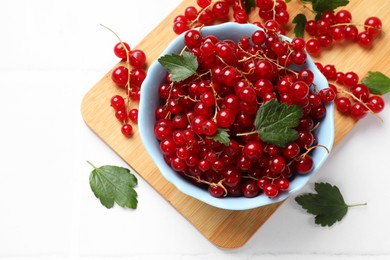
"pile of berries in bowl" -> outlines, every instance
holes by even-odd
[[[139,130],[143,144],[163,176],[182,192],[210,205],[227,210],[245,210],[259,207],[284,200],[292,194],[301,189],[322,165],[328,156],[334,142],[333,101],[334,92],[305,51],[303,39],[291,39],[273,32],[266,32],[255,25],[230,22],[186,31],[172,41],[157,61],[152,64],[142,85],[139,113]]]

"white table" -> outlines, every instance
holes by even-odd
[[[243,248],[235,250],[220,250],[207,240],[139,176],[139,207],[135,210],[124,210],[118,207],[108,210],[101,205],[90,190],[88,179],[91,169],[86,160],[98,165],[110,164],[128,166],[84,124],[80,111],[81,101],[84,95],[118,61],[111,50],[117,41],[112,34],[100,26],[101,23],[113,29],[133,47],[178,4],[181,0],[159,1],[85,1],[3,0],[0,4],[0,111],[1,115],[0,140],[0,258],[11,259],[222,259],[390,259],[389,219],[390,207],[388,152],[390,145],[390,107],[381,113],[384,123],[372,116],[367,116],[346,136],[332,152],[329,159],[304,191],[311,191],[315,181],[326,181],[339,186],[347,203],[367,202],[369,206],[351,209],[343,221],[330,228],[321,228],[313,223],[313,216],[306,214],[291,198],[280,208]],[[385,96],[385,101],[389,104],[390,96]]]

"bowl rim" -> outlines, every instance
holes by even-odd
[[[316,161],[313,169],[308,175],[299,175],[295,178],[300,178],[302,185],[297,186],[293,186],[288,191],[279,193],[277,197],[272,199],[260,194],[254,198],[238,197],[234,197],[216,198],[211,196],[208,191],[194,185],[183,178],[166,163],[160,151],[153,148],[160,142],[153,136],[155,140],[150,140],[150,125],[146,112],[150,115],[151,109],[147,109],[147,105],[150,100],[149,87],[154,81],[154,75],[158,75],[162,70],[167,71],[158,63],[158,58],[164,55],[179,52],[184,46],[184,32],[171,41],[165,49],[150,66],[146,77],[141,87],[141,97],[139,105],[139,119],[138,126],[142,142],[149,155],[164,178],[183,193],[212,206],[223,209],[230,210],[248,210],[275,203],[285,200],[305,186],[326,161],[333,147],[334,141],[334,106],[333,102],[326,105],[326,116],[322,122],[326,121],[329,129],[329,136],[326,142],[321,142],[321,144],[328,148],[329,152],[325,151],[317,152],[318,148],[313,151],[315,153],[320,153],[320,157]],[[233,22],[227,22],[221,24],[203,27],[201,31],[203,35],[216,34],[223,33],[223,31],[227,31],[236,35],[244,35],[241,30],[247,31],[263,30],[253,24],[240,24]],[[321,89],[328,85],[326,78],[318,69],[311,57],[307,54],[306,66],[315,73],[314,84]],[[291,41],[291,37],[281,36],[286,40]]]

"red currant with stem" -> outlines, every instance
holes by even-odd
[[[335,22],[338,24],[350,23],[352,19],[352,16],[350,12],[346,10],[339,10],[335,15]]]
[[[127,59],[127,52],[131,51],[130,50],[130,46],[125,42],[118,42],[114,47],[114,54],[119,58],[123,59]]]
[[[184,21],[178,21],[174,23],[173,27],[173,31],[177,34],[179,34],[183,33],[189,29],[189,28],[186,22]]]
[[[208,190],[211,196],[218,198],[220,198],[224,196],[225,194],[225,190],[219,185],[211,184],[213,185],[209,185]]]
[[[311,157],[311,156],[306,154],[306,155],[301,156],[299,159],[294,161],[292,165],[294,170],[299,174],[301,175],[305,175],[309,173],[313,169],[314,165],[314,163]]]
[[[367,106],[373,111],[371,112],[377,113],[381,112],[384,108],[385,104],[383,98],[380,96],[372,96],[368,99]]]
[[[279,192],[279,191],[278,187],[274,184],[272,183],[268,183],[270,184],[265,184],[263,188],[263,193],[270,198],[273,198],[277,196]]]
[[[364,118],[367,114],[368,111],[366,107],[362,104],[358,102],[354,104],[351,107],[350,111],[350,115],[354,118],[358,120]]]
[[[115,84],[119,86],[120,87],[126,87],[127,83],[128,85],[129,75],[129,70],[124,66],[118,66],[113,70],[111,74],[111,78]]]
[[[130,58],[129,62],[132,67],[137,68],[143,68],[146,62],[146,57],[145,53],[141,50],[131,50],[129,54]]]
[[[335,103],[337,110],[344,114],[348,114],[350,112],[351,106],[351,100],[346,97],[338,97],[337,99],[336,97]]]
[[[275,180],[275,184],[280,191],[284,191],[288,190],[288,189],[290,185],[290,181],[289,183],[288,179],[281,177],[283,178],[279,178]]]
[[[373,38],[372,34],[371,34],[366,31],[365,31],[358,34],[358,44],[363,47],[366,48],[370,48],[372,46],[373,42]]]
[[[366,32],[374,37],[377,36],[380,32],[382,28],[382,21],[377,17],[370,17],[366,19],[364,24],[364,28]]]

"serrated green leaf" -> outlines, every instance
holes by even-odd
[[[324,12],[329,11],[334,12],[335,9],[339,7],[346,6],[349,2],[349,0],[313,0],[312,3],[312,8],[315,13],[316,13],[316,18],[314,19],[318,20]]]
[[[294,33],[296,37],[303,37],[304,33],[305,26],[307,21],[307,19],[305,15],[301,13],[301,14],[296,15],[293,20],[292,23],[296,24],[295,25],[294,29]]]
[[[338,221],[342,220],[342,219],[347,213],[348,209],[350,206],[346,204],[340,191],[337,187],[332,185],[328,183],[315,183],[315,190],[318,194],[312,193],[308,193],[300,195],[295,198],[296,202],[300,205],[309,213],[315,215],[315,223],[324,226],[331,226]]]
[[[173,82],[177,82],[182,81],[195,74],[197,70],[198,66],[198,62],[196,57],[193,53],[186,51],[181,55],[174,53],[165,55],[159,58],[158,61],[170,74],[170,80]]]
[[[390,92],[390,78],[380,72],[368,72],[368,76],[363,79],[362,80],[363,85],[364,84],[369,88],[371,93],[376,94],[383,95]]]
[[[122,167],[107,165],[98,168],[93,165],[94,169],[90,175],[90,186],[94,194],[100,201],[104,206],[108,208],[112,208],[116,202],[120,206],[126,208],[131,208],[135,209],[137,206],[137,194],[134,188],[137,184],[137,180],[135,176],[130,172],[130,170]]]
[[[216,135],[211,136],[207,136],[207,138],[218,142],[226,146],[229,146],[230,142],[230,137],[228,131],[227,133],[227,129],[219,128],[218,127]]]
[[[256,131],[264,142],[271,143],[281,147],[284,147],[287,143],[296,140],[298,137],[298,131],[292,128],[296,127],[299,123],[300,119],[303,115],[303,109],[297,105],[292,105],[290,106],[285,103],[279,103],[277,99],[273,99],[260,106],[257,112],[255,122]]]
[[[245,10],[248,15],[252,10],[252,9],[256,7],[256,5],[255,0],[245,0],[244,2],[245,6]]]
[[[291,2],[291,0],[285,0],[286,4],[287,3]]]

